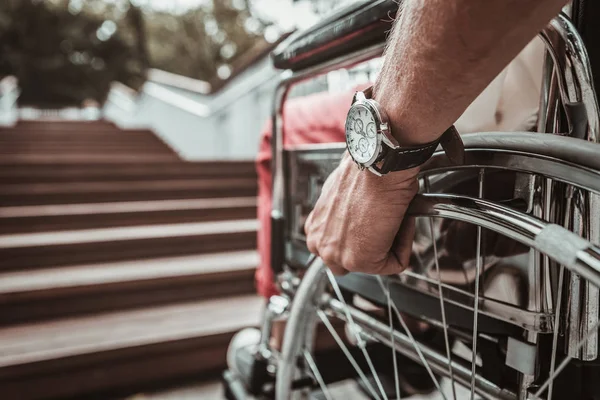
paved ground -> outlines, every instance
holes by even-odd
[[[141,393],[130,397],[125,400],[216,400],[223,399],[223,393],[221,384],[218,380],[217,382],[194,384],[152,393]]]
[[[129,397],[127,400],[220,400],[224,398],[220,382],[210,382],[176,388],[152,393],[144,393]],[[334,399],[349,400],[369,400],[369,398],[359,391],[354,383],[349,381],[345,381],[330,388],[330,393]],[[444,396],[439,393],[428,395],[410,397],[410,400],[444,400]],[[457,400],[466,400],[470,398],[470,391],[458,385],[457,386]],[[452,394],[449,380],[442,380],[441,385],[448,399],[452,399]]]

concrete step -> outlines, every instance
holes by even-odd
[[[139,259],[145,259],[178,255],[201,254],[225,251],[247,250],[255,248],[257,221],[253,219],[227,221],[171,224],[145,225],[141,226],[34,233],[0,235],[0,271],[41,268],[65,265]]]
[[[180,199],[235,197],[255,196],[257,192],[257,181],[252,178],[222,178],[218,179],[177,179],[142,181],[78,182],[37,183],[8,184],[0,185],[0,206],[27,205],[88,203]]]
[[[119,130],[115,128],[86,130],[83,126],[80,131],[76,130],[44,129],[27,128],[17,127],[0,130],[0,154],[4,162],[16,164],[34,162],[44,162],[44,160],[57,160],[75,162],[79,161],[86,162],[97,160],[108,162],[128,157],[137,160],[169,160],[174,161],[179,159],[177,153],[150,130]]]
[[[63,154],[59,157],[55,154],[14,154],[2,155],[3,162],[16,164],[25,163],[36,163],[40,164],[51,163],[55,163],[58,158],[64,163],[69,163],[76,164],[93,162],[102,163],[157,163],[178,161],[179,157],[175,154],[85,154],[80,153],[76,154]]]
[[[182,179],[217,178],[225,177],[246,178],[256,178],[255,166],[253,161],[215,161],[187,162],[181,161],[157,163],[136,163],[132,162],[112,164],[108,163],[95,164],[87,162],[75,165],[57,162],[45,164],[7,164],[0,161],[0,183],[71,182],[122,181],[143,180]]]
[[[169,148],[165,148],[165,144],[151,138],[147,139],[123,138],[125,139],[115,140],[111,138],[98,138],[98,140],[73,140],[69,139],[64,141],[60,140],[37,140],[33,139],[23,140],[4,140],[0,139],[0,153],[5,154],[17,153],[28,154],[63,153],[78,152],[95,154],[108,151],[128,153],[142,153],[146,152],[167,154],[172,152]]]
[[[103,120],[91,121],[55,121],[33,120],[19,120],[14,126],[1,128],[1,130],[21,129],[30,129],[38,131],[59,130],[70,130],[81,131],[106,130],[113,129],[117,130],[121,129],[117,125],[110,121]]]
[[[102,314],[15,326],[0,330],[0,341],[2,348],[0,355],[0,383],[3,398],[24,400],[72,397],[83,398],[87,394],[113,390],[177,379],[202,376],[222,370],[225,366],[226,349],[234,333],[247,326],[255,326],[259,323],[263,300],[253,295],[249,295],[126,311]]]
[[[0,325],[4,325],[80,314],[172,303],[182,301],[196,300],[254,293],[254,272],[258,264],[258,254],[252,250],[205,254],[107,263],[77,265],[29,271],[8,272],[0,274]]]
[[[137,141],[141,143],[150,143],[152,142],[163,145],[167,151],[171,148],[163,142],[153,131],[146,129],[129,129],[107,128],[86,130],[83,127],[81,130],[71,129],[41,129],[18,127],[12,128],[0,128],[0,143],[5,145],[13,143],[28,143],[32,146],[45,143],[62,143],[66,144],[83,143],[89,143],[108,144],[113,143]]]
[[[13,127],[0,127],[0,142],[26,141],[31,138],[41,140],[60,140],[79,141],[92,140],[106,138],[117,140],[132,138],[155,138],[160,141],[160,138],[154,134],[152,130],[144,129],[122,129],[114,127],[101,127],[93,129],[86,129],[84,126],[81,130],[62,128],[58,127],[41,129],[34,127],[24,127],[17,126]]]
[[[143,201],[76,204],[43,205],[0,207],[0,234],[7,233],[20,233],[127,226],[176,223],[215,221],[237,219],[247,219],[256,217],[256,197],[241,197],[235,198]]]
[[[82,144],[95,144],[100,145],[123,144],[130,144],[137,143],[145,145],[154,144],[166,146],[164,142],[151,131],[146,130],[112,131],[72,132],[57,131],[47,132],[27,131],[19,130],[21,131],[8,132],[0,130],[0,143],[5,146],[8,145],[29,145],[33,148],[38,145],[57,145],[61,144],[67,146]]]
[[[0,145],[0,153],[2,156],[23,155],[47,155],[51,154],[58,155],[71,155],[71,154],[96,156],[97,155],[130,154],[134,155],[139,154],[159,155],[166,154],[163,148],[157,144],[151,143],[101,143],[97,144],[79,143],[64,144],[60,143],[54,144],[50,143],[46,144],[35,144],[29,143],[18,144]]]

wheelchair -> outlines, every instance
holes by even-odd
[[[339,161],[346,147],[341,144],[283,147],[283,106],[292,87],[303,81],[381,56],[390,22],[399,5],[392,0],[356,1],[306,31],[292,36],[273,52],[274,66],[284,71],[274,97],[272,150],[273,162],[272,263],[281,294],[268,300],[259,337],[224,375],[226,397],[230,399],[355,398],[335,391],[339,382],[354,382],[356,398],[373,399],[410,398],[408,388],[419,385],[445,399],[481,398],[486,399],[600,399],[599,319],[600,315],[600,116],[589,55],[573,19],[561,13],[539,34],[546,46],[546,50],[537,132],[486,132],[461,135],[465,146],[465,163],[454,166],[440,150],[421,168],[419,179],[420,191],[408,209],[417,226],[410,270],[395,276],[376,276],[358,273],[336,277],[306,249],[303,223],[318,197],[322,183]],[[487,283],[500,273],[512,275],[510,298],[498,297]],[[287,321],[281,350],[269,345],[274,323],[279,320]],[[574,13],[580,20],[585,2]]]

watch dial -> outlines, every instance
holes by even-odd
[[[377,130],[374,116],[369,109],[362,105],[353,105],[349,111],[346,124],[346,139],[347,147],[354,160],[359,163],[366,163],[372,159],[378,147]]]

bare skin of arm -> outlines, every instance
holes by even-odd
[[[405,0],[390,37],[383,69],[375,86],[374,97],[385,109],[390,119],[393,134],[401,144],[410,145],[431,142],[457,120],[471,102],[519,52],[560,10],[566,0]],[[407,207],[417,191],[418,167],[378,177],[368,171],[360,171],[349,157],[345,157],[324,185],[322,194],[306,223],[307,241],[310,250],[321,257],[334,273],[341,274],[350,271],[384,274],[399,273],[407,267],[414,230],[413,221],[404,218]]]

